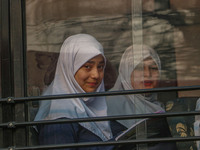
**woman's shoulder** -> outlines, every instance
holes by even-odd
[[[106,101],[108,105],[117,105],[127,102],[127,97],[124,95],[117,95],[115,96],[108,96],[106,97]]]
[[[131,102],[126,96],[121,95],[119,96],[110,96],[106,98],[107,106],[107,111],[108,115],[125,115],[133,113],[134,109],[133,111],[133,104]]]

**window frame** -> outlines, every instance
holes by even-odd
[[[27,99],[27,84],[26,86],[27,81],[26,70],[27,72],[26,63],[26,35],[25,4],[25,0],[0,0],[1,5],[0,8],[1,9],[0,14],[0,19],[2,23],[0,30],[0,37],[1,35],[0,43],[1,51],[0,49],[1,63],[1,96],[2,97],[1,101],[6,101],[6,103],[0,104],[1,109],[3,114],[0,118],[1,123],[7,123],[15,121],[18,122],[26,122],[28,119],[28,105],[26,101],[18,103],[7,103],[9,97],[22,98]],[[29,128],[24,126],[17,128],[6,128],[0,129],[0,131],[3,130],[3,132],[0,132],[0,138],[4,139],[0,141],[0,147],[8,147],[12,145],[15,146],[25,146],[29,145]],[[176,90],[172,88],[162,88],[164,89],[159,88],[158,90],[165,90],[173,92],[178,90],[187,90],[191,87],[180,87],[180,89],[178,87]],[[136,92],[130,91],[125,91],[120,93],[120,91],[116,94],[127,94],[128,92],[134,93]],[[196,89],[200,89],[199,85],[196,87],[192,87],[191,89],[195,90]]]

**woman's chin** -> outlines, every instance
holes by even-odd
[[[154,86],[145,86],[144,89],[150,89],[154,88]]]

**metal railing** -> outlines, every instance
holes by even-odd
[[[17,103],[32,101],[57,99],[57,100],[65,98],[65,99],[74,98],[86,97],[103,96],[125,95],[130,94],[152,93],[159,92],[183,91],[198,90],[200,90],[200,86],[185,86],[181,87],[169,87],[149,89],[136,90],[120,91],[113,91],[97,93],[89,93],[67,94],[57,95],[45,96],[23,97],[13,97],[3,98],[0,100],[0,104],[6,103],[11,105],[15,105]],[[116,120],[134,119],[149,118],[171,117],[182,116],[189,116],[200,115],[200,112],[194,111],[190,111],[192,112],[185,112],[165,113],[161,113],[157,114],[157,113],[148,114],[126,115],[115,116],[99,117],[86,118],[66,119],[58,120],[40,121],[18,122],[13,121],[4,123],[0,123],[0,128],[6,128],[12,130],[13,130],[19,127],[23,127],[32,126],[43,124],[73,123],[76,122],[91,122],[95,121]],[[19,147],[13,146],[6,148],[0,148],[0,150],[28,150],[33,149],[37,150],[44,149],[53,149],[58,148],[56,149],[67,148],[83,147],[90,146],[105,146],[112,145],[135,144],[148,143],[167,142],[176,142],[193,141],[200,140],[200,136],[195,136],[191,137],[174,137],[143,139],[142,139],[119,141],[94,142],[78,143],[65,144],[49,145],[45,145],[29,146]]]

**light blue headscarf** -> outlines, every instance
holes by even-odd
[[[76,81],[74,77],[75,74],[81,66],[89,60],[96,56],[100,54],[104,57],[105,61],[106,61],[104,54],[102,45],[93,37],[89,35],[85,34],[79,34],[68,37],[64,42],[61,48],[56,70],[55,77],[50,85],[43,94],[44,95],[72,94],[73,93],[86,93],[79,85]],[[42,101],[40,104],[39,110],[35,118],[35,121],[42,120],[53,120],[61,118],[83,118],[103,116],[107,116],[107,107],[105,97],[94,97],[92,98],[75,98],[58,100],[54,100]],[[99,122],[83,122],[78,124],[89,130],[98,136],[104,141],[112,138],[112,133],[108,121],[103,121]],[[103,81],[95,92],[104,92],[104,85]]]
[[[161,72],[161,64],[160,59],[158,55],[153,49],[146,45],[132,45],[126,49],[122,56],[119,67],[119,75],[115,84],[111,91],[126,90],[132,90],[133,88],[131,84],[131,74],[138,64],[140,64],[144,60],[149,57],[153,59],[157,66],[160,74]],[[108,115],[122,115],[141,114],[159,112],[163,112],[164,110],[161,106],[161,105],[157,100],[157,96],[156,94],[152,94],[149,96],[145,96],[141,94],[137,94],[133,95],[129,95],[111,96],[107,97],[108,113]],[[128,128],[140,120],[133,119],[131,120],[118,120],[118,123],[119,122]]]

